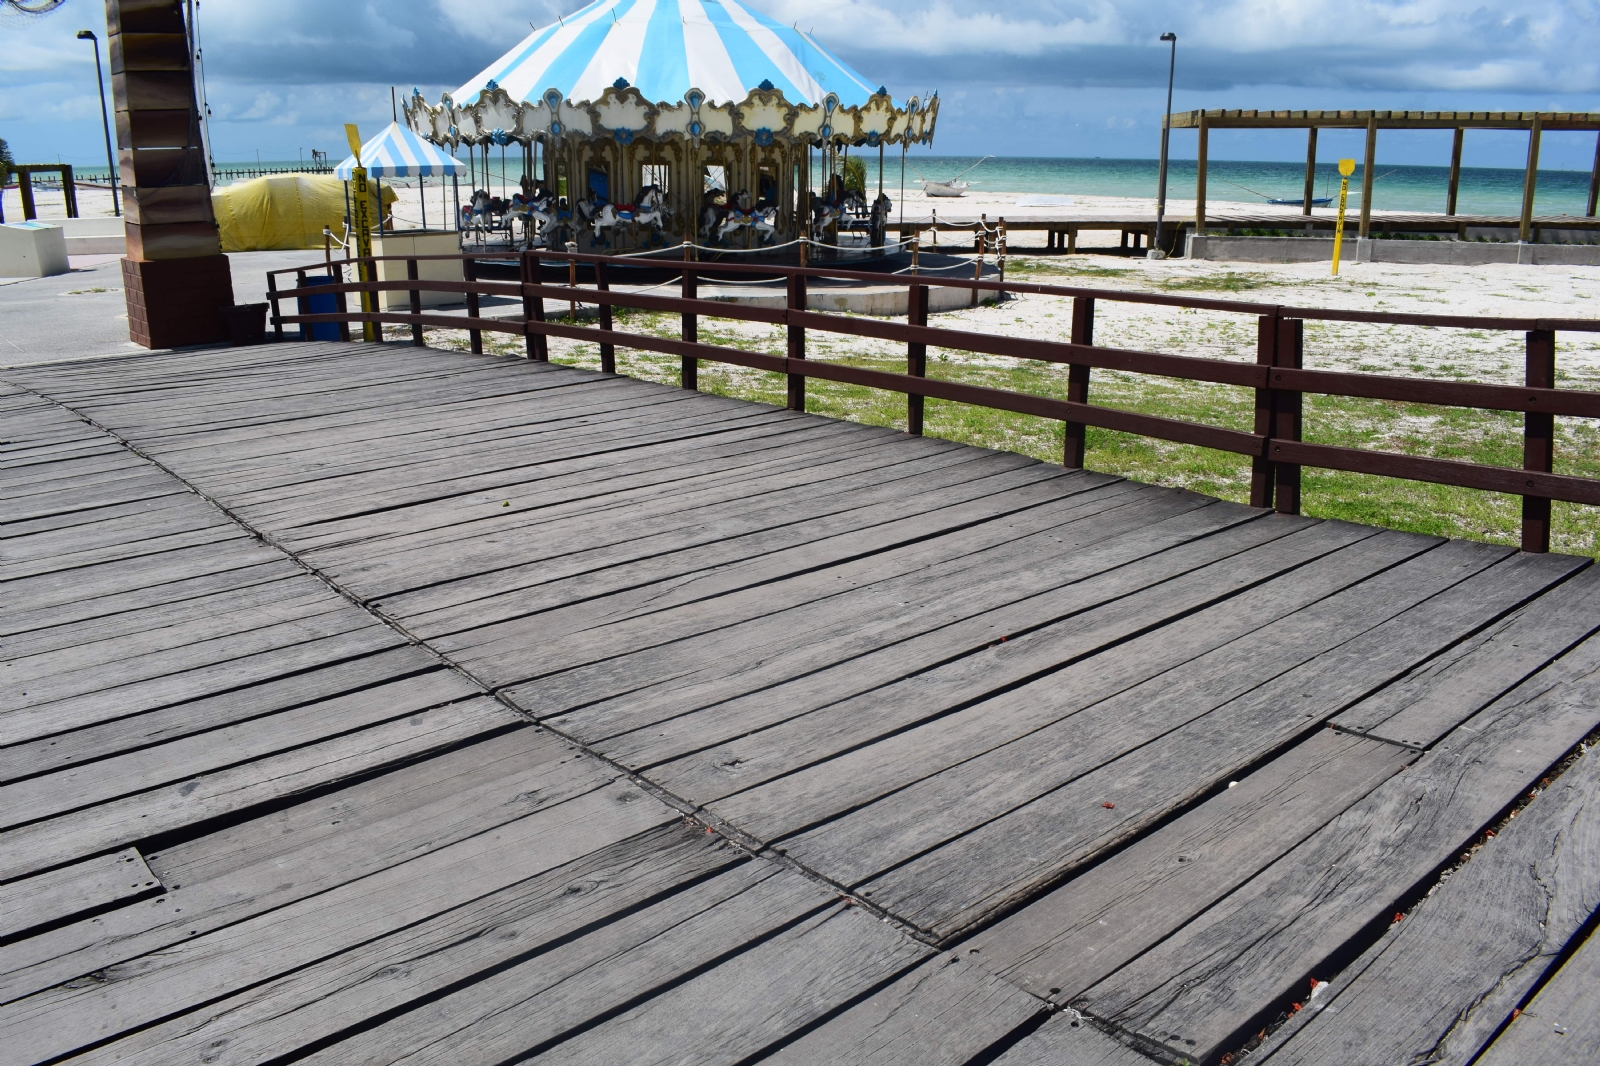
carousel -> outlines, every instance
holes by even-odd
[[[534,32],[461,88],[431,105],[416,90],[404,109],[408,128],[435,144],[471,158],[474,173],[487,176],[498,151],[504,185],[508,166],[520,166],[521,178],[498,195],[486,179],[456,208],[464,247],[552,248],[616,254],[694,244],[707,253],[797,248],[801,242],[882,255],[893,202],[884,189],[885,150],[899,148],[902,187],[905,153],[912,144],[931,144],[938,110],[937,94],[896,105],[884,87],[875,88],[798,27],[784,26],[734,0],[601,0]],[[876,155],[877,187],[861,179]],[[867,166],[850,166],[852,153]]]

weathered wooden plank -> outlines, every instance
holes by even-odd
[[[442,1040],[474,1020],[529,999],[555,1000],[584,980],[583,969],[628,964],[627,951],[662,935],[682,937],[674,928],[748,891],[779,872],[680,824],[638,835],[255,988],[248,989],[83,1054],[78,1061],[160,1064],[203,1057],[217,1066],[258,1062],[331,1042],[328,1058],[377,1064]],[[717,947],[691,942],[682,958],[656,961],[684,969]],[[718,927],[705,929],[715,941],[737,936],[730,909],[718,909]],[[601,1012],[613,1004],[598,995],[587,1009]],[[555,1012],[547,1007],[539,1020],[549,1024]],[[792,916],[777,906],[779,922]],[[567,1010],[582,1008],[568,996]]]
[[[6,850],[0,857],[0,877],[16,877],[81,857],[149,838],[160,833],[242,811],[463,742],[470,738],[519,725],[515,716],[486,697],[431,710],[177,784],[32,824],[6,833]]]
[[[508,695],[521,706],[540,708],[559,728],[591,740],[622,733],[845,662],[948,624],[978,615],[1096,570],[1089,550],[1141,527],[1196,510],[1217,511],[1196,497],[1154,496],[1099,510],[986,550],[957,553],[947,538],[945,559],[926,567],[906,568],[905,560],[874,557],[855,567],[808,575],[777,588],[768,586],[698,608],[688,623],[669,612],[602,627],[551,644],[533,664],[516,658],[501,636],[491,645],[465,652],[449,637],[436,642],[496,681],[534,666],[544,676],[509,689]],[[1220,523],[1244,521],[1249,515],[1221,507]],[[802,603],[789,602],[795,590],[808,594]],[[851,575],[871,578],[852,588]]]
[[[8,1033],[8,1051],[22,1061],[49,1059],[163,1019],[171,1014],[330,957],[366,941],[539,874],[635,834],[677,820],[674,812],[631,786],[612,785],[324,893],[168,948],[158,956],[110,967],[99,982],[52,988],[0,1008],[0,1023]]]
[[[1404,773],[1396,776],[1207,912],[1085,994],[1086,1008],[1113,1023],[1202,1058],[1236,1047],[1266,1013],[1277,1010],[1312,977],[1328,978],[1332,959],[1361,950],[1360,938],[1376,923],[1382,923],[1600,722],[1600,641],[1591,639],[1460,726]]]
[[[1394,746],[1324,730],[1221,791],[1212,798],[961,945],[959,951],[979,950],[985,965],[1035,995],[1060,1003],[1068,1002],[1222,898],[1400,770],[1416,756]]]
[[[995,595],[1013,582],[1010,575],[982,581],[981,595],[941,597],[939,590],[913,600],[935,608],[927,628],[876,647],[876,635],[864,648],[852,629],[836,637],[822,636],[814,647],[837,652],[833,661],[818,668],[791,670],[788,678],[732,696],[704,697],[705,682],[674,694],[650,690],[647,697],[673,707],[699,700],[703,708],[595,742],[599,750],[631,767],[656,766],[729,741],[756,748],[758,732],[827,707],[829,718],[838,704],[933,669],[944,669],[1009,637],[1055,625],[1193,570],[1286,535],[1308,522],[1257,522],[1253,513],[1207,506],[1063,554],[1063,561],[1023,571],[1036,592],[1017,588],[1014,600]],[[1180,594],[1165,599],[1147,625],[1193,608]],[[930,699],[924,702],[929,716],[951,708]],[[687,792],[701,802],[723,793]],[[1217,599],[1229,594],[1235,587],[1211,589]],[[684,784],[681,766],[668,778]],[[726,771],[714,774],[724,785],[732,783]],[[942,608],[940,598],[955,599],[958,605]]]
[[[1503,1035],[1497,1039],[1477,1062],[1485,1066],[1526,1066],[1530,1064],[1595,1062],[1600,1056],[1600,1016],[1595,1009],[1595,989],[1600,982],[1600,938],[1591,934],[1575,955],[1567,961]]]
[[[1498,836],[1487,842],[1387,935],[1381,953],[1367,960],[1358,977],[1332,997],[1319,997],[1316,1016],[1270,1058],[1274,1066],[1372,1062],[1431,1062],[1467,1065],[1494,1034],[1600,906],[1600,759],[1589,754],[1545,788]]]
[[[1072,1011],[1063,1011],[1034,1032],[1024,1037],[994,1061],[994,1066],[1151,1066],[1153,1060],[1099,1030]]]
[[[1332,720],[1336,727],[1424,748],[1600,628],[1600,570],[1591,567],[1494,625],[1413,670],[1392,685],[1347,709]]]
[[[0,783],[50,773],[127,751],[132,751],[298,707],[439,668],[438,657],[415,645],[403,645],[389,650],[292,674],[241,689],[0,749]]]
[[[762,1061],[790,1066],[807,1066],[815,1063],[929,1066],[965,1064],[1041,1013],[1046,1005],[958,955],[939,955]]]
[[[268,563],[283,565],[282,553],[240,537],[140,557],[102,562],[73,570],[6,582],[7,609],[0,623],[0,636],[66,624],[184,598],[196,587],[213,588],[208,579],[216,579],[218,588],[229,588],[229,573]]]
[[[891,736],[884,743],[844,755],[823,768],[721,802],[712,808],[738,825],[755,820],[760,839],[780,839],[793,854],[813,854],[804,827],[817,824],[816,837],[830,869],[849,878],[870,876],[888,856],[882,849],[892,835],[909,834],[893,851],[903,854],[939,844],[948,830],[958,834],[987,819],[975,803],[971,812],[956,808],[973,793],[965,781],[914,818],[908,815],[917,802],[896,802],[893,815],[886,810],[863,813],[879,797],[907,797],[914,789],[932,797],[940,788],[940,776],[1054,724],[1104,743],[1140,721],[1164,734],[1170,724],[1170,709],[1154,705],[1158,695],[1198,713],[1177,682],[1189,677],[1250,687],[1247,676],[1218,677],[1208,663],[1232,653],[1220,651],[1252,634],[1413,559],[1427,559],[1438,542],[1406,535],[1378,534],[1316,558],[1289,573],[1116,646],[1107,653],[1078,661],[921,727]],[[1045,775],[960,776],[1026,792],[1023,802],[1070,778],[1075,758],[1050,766]],[[1008,810],[1018,802],[997,794],[996,814]],[[853,843],[826,839],[844,828]],[[1039,631],[1017,639],[1019,649],[1033,643]],[[1013,757],[1032,758],[1019,747]],[[1151,715],[1148,720],[1137,717],[1142,707]],[[1005,654],[1018,654],[1007,641]],[[1130,707],[1136,716],[1123,723]],[[1298,646],[1285,641],[1291,655]]]
[[[35,776],[18,783],[0,786],[0,828],[6,829],[86,808],[179,781],[198,779],[225,767],[241,765],[336,736],[482,694],[479,688],[457,672],[439,669],[426,674],[290,709],[103,759],[87,765]]]
[[[105,914],[95,923],[75,923],[0,949],[0,1003],[118,964],[157,952],[199,933],[218,929],[358,879],[605,786],[619,776],[595,760],[583,757],[547,731],[529,728],[500,733],[383,772],[204,833],[145,855],[170,891],[158,900]]]
[[[931,950],[854,908],[839,904],[753,946],[713,969],[540,1053],[540,1061],[578,1063],[625,1060],[643,1066],[682,1062],[686,1049],[695,1049],[695,1061],[733,1063],[751,1057],[925,958]]]
[[[185,672],[161,676],[107,690],[94,691],[0,715],[0,743],[15,744],[59,734],[283,677],[308,668],[324,666],[405,645],[404,639],[384,625],[365,624],[316,639],[308,639],[222,662],[210,663]],[[360,613],[353,610],[342,617],[354,621]],[[347,624],[342,620],[332,628],[337,630]]]
[[[967,924],[979,905],[1000,906],[1035,890],[1052,854],[1071,864],[1078,832],[1098,846],[1126,838],[1244,772],[1251,764],[1313,730],[1344,706],[1526,599],[1560,576],[1560,558],[1519,554],[1473,577],[1474,551],[1463,551],[1455,566],[1429,574],[1397,568],[1394,584],[1410,583],[1411,611],[1400,594],[1388,599],[1369,591],[1360,600],[1368,612],[1342,640],[1280,674],[1262,669],[1250,652],[1236,656],[1258,682],[1206,713],[1215,689],[1208,682],[1197,690],[1153,692],[1146,707],[1105,707],[1116,729],[1118,714],[1135,723],[1150,709],[1168,714],[1165,730],[1065,785],[885,877],[892,890],[874,896],[903,915],[926,920],[946,936]],[[1017,751],[1002,764],[1019,774],[1026,764],[1031,776],[1080,757],[1073,740],[1098,737],[1095,720],[1070,721],[1036,734],[1034,751]],[[1062,842],[1042,849],[1029,841],[1048,835],[1048,825]],[[947,869],[976,869],[968,885],[947,874]],[[1342,609],[1311,621],[1310,632],[1342,614]]]
[[[1375,532],[1337,522],[1313,525],[1273,516],[1176,547],[1126,569],[1092,579],[1060,596],[1061,621],[1032,630],[1003,624],[986,634],[989,642],[982,650],[873,688],[863,694],[650,768],[651,778],[678,793],[708,804],[774,780],[774,791],[797,790],[770,804],[757,795],[715,808],[748,830],[759,822],[762,832],[774,831],[771,817],[818,816],[811,804],[833,789],[810,790],[830,772],[813,779],[799,772],[838,756],[857,759],[859,772],[881,763],[863,750],[910,727],[1057,668],[1065,667],[1159,625],[1371,536]],[[787,686],[772,693],[785,699],[803,699],[808,679],[796,679],[801,695],[790,695]],[[1070,605],[1079,594],[1086,609],[1074,614]],[[749,700],[762,708],[769,702],[759,693]],[[1102,592],[1108,593],[1108,602],[1093,606]],[[926,747],[935,731],[919,738]]]
[[[97,911],[126,901],[161,892],[161,882],[149,869],[137,850],[131,848],[0,885],[0,940],[10,939],[87,912]]]

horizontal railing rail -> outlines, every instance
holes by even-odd
[[[1555,388],[1555,333],[1600,331],[1600,320],[1433,315],[1329,309],[943,275],[851,271],[831,267],[695,261],[683,259],[624,257],[553,251],[368,257],[273,271],[267,277],[274,335],[282,340],[284,325],[336,324],[346,338],[350,324],[410,326],[413,344],[421,345],[426,328],[465,330],[473,351],[481,353],[484,332],[523,336],[529,358],[547,360],[550,337],[598,344],[603,372],[614,372],[617,347],[679,357],[684,388],[697,388],[700,359],[786,375],[788,407],[805,410],[805,380],[816,378],[905,394],[909,432],[921,434],[926,397],[1058,420],[1065,425],[1064,465],[1083,466],[1086,426],[1246,455],[1252,459],[1251,503],[1286,513],[1299,513],[1302,467],[1314,467],[1513,494],[1522,498],[1522,548],[1532,552],[1548,551],[1551,500],[1600,506],[1600,479],[1554,473],[1554,417],[1600,418],[1600,392]],[[1524,462],[1516,468],[1303,441],[1303,397],[1307,393],[1523,414]],[[1521,386],[1303,368],[1305,321],[1320,321],[1525,332],[1526,380]],[[1093,343],[1097,300],[1251,315],[1258,323],[1255,363],[1116,348]],[[1089,403],[1089,385],[1095,368],[1253,389],[1254,424],[1250,432]],[[982,292],[1064,297],[1073,301],[1070,340],[1015,337],[928,325],[929,291],[940,287]],[[929,347],[1067,366],[1066,399],[927,377]],[[906,322],[809,310],[807,296],[812,281],[905,285],[908,293]],[[908,369],[901,373],[806,358],[807,330],[904,344]],[[700,318],[720,318],[782,327],[788,340],[784,356],[706,343],[698,339]],[[731,274],[786,286],[785,307],[759,306],[699,298],[700,281]],[[613,311],[619,309],[678,314],[679,338],[616,329]],[[678,295],[611,289],[611,283],[641,268],[667,272]],[[423,313],[422,293],[463,295],[467,314]],[[420,263],[459,260],[464,281],[420,279]],[[478,278],[478,265],[486,260],[516,265],[518,281]],[[485,317],[479,301],[486,295],[521,302],[510,317]],[[380,293],[408,292],[407,310],[378,310]],[[406,279],[374,280],[379,263],[406,263]],[[339,311],[310,313],[307,298],[336,296]],[[545,301],[569,305],[568,321],[550,321]],[[331,269],[336,281],[307,286],[305,278]],[[551,265],[568,272],[564,285],[544,276]],[[575,311],[592,308],[596,323],[580,326]],[[284,299],[300,300],[297,314],[283,314]],[[349,310],[348,295],[362,296],[364,310]],[[294,287],[278,288],[278,277],[293,274]],[[592,274],[586,285],[577,283],[579,265]],[[346,267],[354,267],[361,280],[344,280]]]

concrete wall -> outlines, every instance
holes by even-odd
[[[1448,265],[1524,264],[1541,265],[1600,265],[1600,245],[1573,245],[1367,239],[1346,237],[1342,253],[1343,261]],[[1231,262],[1289,263],[1298,262],[1332,262],[1332,238],[1254,237],[1192,234],[1188,236],[1187,257],[1191,259]]]

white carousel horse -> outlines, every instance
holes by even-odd
[[[529,244],[539,242],[549,246],[552,228],[558,223],[559,213],[555,196],[541,186],[535,192],[529,206],[530,221],[533,229]]]
[[[633,223],[635,227],[646,226],[650,227],[653,236],[658,235],[671,224],[671,213],[667,206],[666,197],[657,186],[652,184],[644,187],[637,198],[634,207]]]

